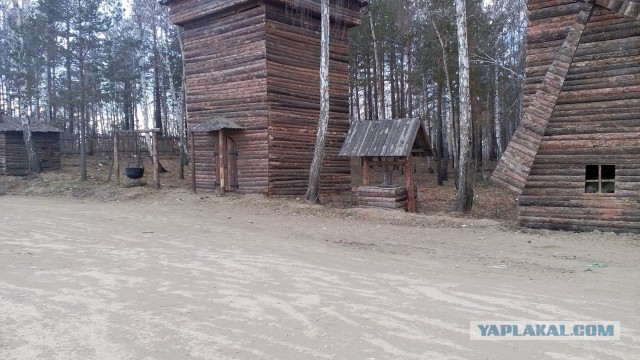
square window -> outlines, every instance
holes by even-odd
[[[604,193],[615,193],[615,183],[613,182],[602,182],[601,187],[601,192]]]
[[[601,180],[615,180],[615,165],[602,165],[601,168]]]
[[[599,184],[596,182],[587,182],[585,186],[585,193],[598,193],[599,191]]]
[[[587,181],[594,180],[599,180],[599,165],[587,165],[586,170],[586,179]]]
[[[610,194],[615,193],[615,165],[587,165],[585,173],[585,193],[591,194],[600,193]]]

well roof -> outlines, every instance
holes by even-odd
[[[412,150],[416,148],[415,144],[428,155],[432,155],[432,150],[428,140],[429,138],[420,120],[415,119],[404,119],[373,121],[358,121],[352,123],[342,148],[340,152],[340,156],[358,157],[375,157],[379,156],[390,157],[406,157],[410,155]]]

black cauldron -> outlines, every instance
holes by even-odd
[[[128,178],[133,179],[139,179],[143,177],[144,173],[144,168],[134,167],[129,167],[125,168],[125,174]]]

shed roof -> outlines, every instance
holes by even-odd
[[[217,117],[206,121],[193,127],[190,131],[197,132],[206,132],[219,131],[223,129],[228,129],[243,130],[244,128],[231,120],[224,117]]]
[[[2,116],[0,123],[0,132],[22,132],[23,130],[22,123],[21,119],[16,117]],[[33,122],[35,123],[31,123],[31,132],[40,132],[47,133],[47,132],[54,133],[58,133],[63,131],[51,125],[41,123],[37,123]]]
[[[368,121],[361,121],[352,123],[342,148],[340,152],[340,156],[358,157],[375,157],[379,156],[390,157],[406,157],[410,155],[412,150],[416,148],[424,150],[427,155],[432,155],[432,150],[428,140],[429,138],[424,127],[419,119],[398,119],[396,120]]]

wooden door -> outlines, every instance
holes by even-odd
[[[43,169],[49,168],[51,166],[52,156],[52,144],[50,143],[41,143],[38,147],[38,156],[41,163],[41,165]]]
[[[226,180],[227,188],[224,190],[231,191],[238,191],[239,186],[238,183],[238,170],[237,165],[238,153],[235,141],[231,137],[227,137],[227,142],[226,140],[227,148],[227,155],[228,153],[226,173],[227,177],[227,182]]]

